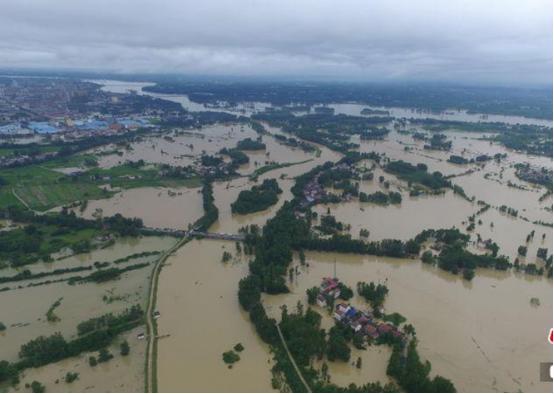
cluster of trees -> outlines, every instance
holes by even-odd
[[[72,285],[76,283],[84,283],[89,282],[100,283],[112,280],[118,279],[123,273],[143,268],[149,265],[150,263],[146,262],[144,263],[140,263],[129,265],[123,268],[112,267],[105,269],[99,269],[88,275],[83,277],[79,276],[75,276],[68,279],[68,284]],[[97,266],[101,268],[101,265]]]
[[[168,164],[161,164],[159,168],[160,168],[160,175],[163,177],[173,179],[189,179],[197,175],[192,167],[193,166],[172,166]]]
[[[359,192],[359,198],[360,202],[369,202],[382,205],[395,204],[400,204],[402,200],[401,194],[397,192],[389,192],[388,194],[378,191],[372,194],[367,194],[363,192]]]
[[[499,211],[503,213],[505,213],[511,216],[516,217],[518,216],[518,210],[515,209],[507,206],[505,205],[503,205],[499,207]]]
[[[441,376],[436,376],[432,379],[428,378],[431,370],[431,366],[430,361],[422,362],[417,351],[416,339],[413,339],[407,346],[406,354],[404,357],[404,348],[400,345],[395,345],[387,367],[387,375],[392,376],[406,392],[419,392],[442,393],[457,392],[451,381]]]
[[[71,383],[78,379],[79,377],[79,373],[75,373],[75,372],[68,371],[66,374],[65,379],[66,383]]]
[[[20,360],[13,364],[0,361],[0,382],[2,377],[15,379],[20,371],[27,368],[41,366],[59,361],[63,359],[76,356],[82,352],[99,350],[108,346],[116,336],[141,324],[143,320],[143,312],[138,305],[117,316],[103,317],[85,322],[80,324],[78,330],[79,336],[72,340],[66,340],[59,332],[47,337],[41,336],[22,345],[19,354]]]
[[[552,157],[553,153],[552,146],[552,128],[533,126],[525,127],[511,128],[504,132],[497,135],[494,139],[508,148],[526,153],[528,154]]]
[[[204,214],[201,218],[196,221],[194,225],[194,228],[199,231],[207,231],[211,225],[217,221],[219,215],[219,211],[214,202],[213,192],[213,188],[212,183],[208,180],[204,180],[202,189],[202,193]]]
[[[377,310],[381,308],[389,291],[387,286],[383,284],[375,284],[373,281],[368,284],[365,282],[357,282],[357,290],[358,294],[364,298],[368,302],[369,302],[373,309]]]
[[[172,111],[172,115],[166,115],[162,117],[159,124],[163,127],[176,128],[174,127],[185,128],[196,128],[213,124],[235,122],[239,120],[237,116],[226,112],[210,111],[186,112],[183,111],[183,107],[179,105],[178,111]],[[178,112],[177,115],[173,113]]]
[[[493,268],[497,270],[508,270],[512,265],[506,256],[481,255],[472,253],[464,249],[459,245],[449,245],[442,250],[438,257],[438,266],[442,269],[457,274],[461,272],[463,273],[465,278],[469,280],[474,277],[474,271],[476,267],[489,268]]]
[[[298,219],[295,215],[292,203],[286,201],[282,208],[280,208],[275,217],[269,220],[264,227],[262,236],[254,239],[255,257],[250,266],[251,273],[260,277],[263,291],[273,294],[277,293],[288,292],[284,277],[287,272],[288,266],[292,260],[292,250],[298,248],[309,235],[309,226],[305,221]]]
[[[329,337],[326,352],[327,358],[331,361],[339,360],[340,361],[346,362],[350,361],[351,351],[349,343],[353,338],[354,336],[350,327],[341,324],[337,324],[329,330]]]
[[[452,141],[448,140],[446,135],[439,133],[435,134],[433,134],[431,138],[428,140],[429,144],[424,144],[424,149],[435,150],[442,150],[447,151],[451,149],[452,145]]]
[[[383,385],[379,382],[371,382],[361,385],[356,385],[354,382],[345,387],[338,386],[332,383],[325,383],[318,380],[312,388],[314,392],[329,393],[398,393],[399,391],[398,387],[392,383],[388,383]]]
[[[336,232],[340,232],[344,230],[345,226],[342,222],[336,220],[335,216],[329,215],[321,215],[320,225],[316,228],[325,234],[335,234]]]
[[[454,164],[465,164],[469,163],[469,160],[461,156],[457,155],[451,155],[448,160],[450,162]]]
[[[129,323],[134,323],[141,320],[143,317],[144,313],[140,305],[135,305],[130,308],[116,315],[109,313],[96,318],[92,318],[78,324],[77,328],[77,332],[79,336],[85,335],[97,330],[108,329],[113,329]]]
[[[491,268],[499,270],[508,270],[512,265],[506,257],[496,255],[497,249],[493,248],[491,254],[483,255],[473,254],[465,249],[469,239],[469,235],[461,233],[458,229],[445,229],[433,230],[425,230],[406,242],[400,240],[390,239],[368,242],[358,239],[354,239],[348,234],[335,234],[331,237],[325,239],[312,236],[298,242],[297,246],[307,250],[313,250],[331,252],[365,254],[393,257],[405,257],[418,255],[421,249],[421,245],[428,240],[432,240],[435,246],[440,252],[437,260],[440,268],[456,274],[462,272],[465,278],[470,280],[474,275],[474,269],[478,267]],[[436,261],[430,252],[421,257],[428,263],[432,263]]]
[[[272,136],[283,144],[296,148],[299,148],[306,152],[312,152],[316,150],[316,147],[311,144],[305,142],[293,137],[288,137],[280,134],[276,134]]]
[[[114,215],[109,217],[104,217],[102,220],[102,224],[110,229],[110,230],[115,232],[122,236],[138,236],[140,233],[140,231],[143,227],[143,223],[142,219],[138,218],[126,218],[118,213]]]
[[[388,128],[382,127],[372,127],[367,130],[361,132],[360,135],[360,139],[363,140],[383,140],[385,136],[389,134],[390,130]]]
[[[18,380],[18,370],[16,365],[7,361],[3,360],[0,360],[0,384],[4,382],[9,382],[16,383]]]
[[[41,259],[45,261],[50,261],[50,254],[65,247],[70,247],[77,253],[87,252],[90,248],[90,243],[87,239],[74,242],[67,241],[64,236],[79,231],[89,229],[97,230],[97,234],[102,232],[107,233],[116,233],[122,236],[137,236],[143,226],[142,220],[137,218],[125,218],[120,214],[98,220],[90,220],[79,218],[75,214],[64,209],[61,213],[51,213],[43,215],[38,215],[30,211],[15,207],[8,207],[0,212],[0,217],[8,218],[18,223],[26,224],[26,227],[8,231],[0,232],[0,260],[10,261],[13,266],[20,266],[33,263]]]
[[[398,161],[391,161],[385,166],[385,170],[394,174],[400,178],[413,183],[418,183],[431,189],[436,190],[451,186],[451,183],[440,172],[436,171],[431,174],[427,172],[427,166],[421,162],[415,166],[407,162],[400,160]]]
[[[249,157],[243,152],[237,149],[232,149],[224,148],[220,150],[220,154],[226,155],[230,157],[232,163],[232,167],[235,171],[240,165],[247,164],[249,161]]]
[[[32,263],[42,258],[49,260],[49,252],[41,250],[44,239],[44,233],[36,225],[31,225],[23,229],[17,229],[10,231],[6,231],[0,232],[0,260],[9,261],[12,266],[20,266]]]
[[[348,234],[335,234],[330,238],[326,239],[314,237],[305,240],[301,243],[301,247],[308,250],[312,250],[330,252],[366,254],[381,256],[395,257],[400,258],[419,253],[420,245],[411,240],[406,242],[399,240],[391,239],[387,239],[379,241],[365,242],[362,240],[354,239]]]
[[[287,201],[274,218],[270,219],[266,224],[261,235],[254,227],[248,233],[245,243],[245,250],[255,250],[255,257],[249,266],[250,272],[248,276],[242,279],[239,283],[238,295],[240,304],[249,314],[250,319],[261,339],[271,346],[276,363],[275,370],[283,373],[290,388],[295,391],[304,391],[305,387],[298,377],[296,372],[280,342],[275,319],[269,318],[260,300],[262,291],[274,294],[288,291],[284,277],[292,258],[292,249],[297,240],[307,236],[309,229],[306,223],[298,220],[294,215],[293,205]],[[296,324],[289,323],[289,329]]]
[[[518,178],[528,182],[537,184],[545,186],[549,191],[552,187],[553,179],[553,173],[552,168],[542,167],[533,167],[528,163],[518,163],[515,165],[516,171],[516,175]]]
[[[386,116],[390,115],[390,112],[387,110],[381,110],[369,108],[364,108],[360,111],[361,115],[386,115]]]
[[[201,156],[200,161],[201,165],[205,167],[217,167],[223,163],[223,159],[219,157],[211,155],[205,155],[205,154]]]
[[[352,116],[341,114],[337,115],[331,114],[309,114],[300,116],[296,115],[292,112],[284,110],[278,111],[273,110],[259,113],[254,115],[254,118],[265,121],[276,127],[280,127],[283,131],[293,134],[301,139],[323,145],[330,149],[343,153],[347,152],[358,147],[358,145],[350,142],[351,136],[376,124],[385,123],[389,122],[393,118]]]
[[[318,181],[322,186],[327,187],[334,186],[335,183],[352,178],[355,174],[348,168],[331,168],[322,172],[319,176]]]
[[[126,356],[130,354],[130,347],[129,343],[125,340],[120,344],[120,353],[122,356]]]
[[[445,245],[451,245],[458,244],[464,247],[468,242],[471,237],[467,234],[462,233],[459,229],[455,228],[448,229],[428,229],[422,231],[414,237],[414,241],[420,244],[430,239],[432,239],[437,246],[441,247]]]
[[[235,351],[231,350],[226,352],[225,351],[222,355],[222,358],[225,363],[231,365],[239,361],[240,360],[240,356]]]
[[[244,190],[240,192],[236,201],[231,204],[232,211],[233,213],[244,214],[261,211],[275,204],[278,200],[278,196],[282,191],[275,179],[265,179],[261,185],[255,185],[249,190]]]
[[[260,122],[252,121],[250,123],[250,127],[257,133],[261,135],[268,134],[269,134],[265,128]]]
[[[322,357],[326,349],[326,338],[325,331],[321,327],[321,315],[309,307],[305,312],[300,304],[296,311],[291,313],[287,311],[287,307],[283,307],[281,317],[280,328],[289,348],[297,364],[305,367],[309,365],[312,357]]]
[[[309,305],[315,305],[317,300],[317,296],[319,295],[320,291],[319,287],[315,286],[314,287],[308,288],[306,291],[307,296]]]
[[[258,140],[254,140],[250,138],[246,138],[238,142],[236,146],[236,149],[241,150],[245,150],[249,151],[254,150],[262,150],[266,149],[266,145],[262,142]]]

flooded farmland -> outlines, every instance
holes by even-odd
[[[482,391],[512,392],[517,390],[536,392],[550,391],[551,384],[537,382],[537,370],[539,363],[551,358],[551,349],[545,345],[545,334],[552,321],[552,280],[480,270],[471,284],[461,278],[435,268],[429,267],[419,261],[332,253],[306,253],[307,267],[300,267],[300,273],[290,283],[291,293],[277,296],[265,295],[263,301],[274,318],[280,315],[280,306],[284,304],[293,309],[299,299],[306,303],[306,289],[320,284],[322,277],[332,275],[336,266],[337,277],[352,288],[360,281],[373,281],[386,284],[390,291],[384,306],[387,313],[399,312],[416,328],[421,356],[432,363],[432,373],[450,377],[459,391],[477,392]],[[333,370],[339,381],[349,380],[342,375],[351,371],[339,362],[337,367],[330,366],[331,376],[333,381]],[[365,377],[364,370],[370,375],[381,368],[362,361],[361,383]],[[358,307],[370,308],[361,297],[357,296],[351,302]],[[318,311],[324,316],[324,324],[332,325],[332,317],[318,307]],[[542,303],[538,308],[530,304],[531,297],[538,297]],[[379,350],[387,351],[387,347],[371,346]],[[296,259],[294,264],[300,266]]]
[[[185,229],[202,215],[202,199],[199,188],[137,188],[122,191],[107,199],[89,201],[85,210],[79,214],[86,218],[92,218],[100,216],[111,216],[118,213],[126,217],[134,217],[141,218],[145,226],[156,228]]]
[[[552,325],[552,278],[509,271],[479,269],[471,282],[414,259],[401,259],[347,254],[306,252],[307,266],[301,266],[296,255],[293,265],[298,271],[288,283],[291,293],[278,295],[263,294],[263,303],[271,316],[279,318],[282,304],[293,310],[299,301],[306,305],[306,289],[319,285],[322,277],[335,275],[353,289],[359,281],[386,283],[390,291],[384,306],[387,313],[399,312],[416,328],[421,357],[432,362],[432,375],[439,374],[451,379],[459,391],[552,391],[552,385],[538,382],[538,364],[551,359],[551,348],[545,345],[545,334]],[[510,260],[545,265],[536,255],[541,247],[552,253],[552,197],[541,198],[547,189],[516,178],[514,164],[524,163],[551,168],[551,159],[515,152],[481,138],[485,134],[445,131],[453,146],[450,151],[429,150],[411,136],[394,130],[382,141],[362,141],[353,136],[361,152],[378,152],[387,160],[404,160],[414,164],[423,163],[432,171],[439,171],[466,192],[466,199],[449,189],[439,195],[409,196],[409,184],[366,159],[361,165],[375,166],[373,181],[359,180],[359,190],[368,193],[394,191],[403,195],[401,204],[382,205],[362,202],[355,198],[313,207],[319,217],[330,214],[350,226],[346,231],[358,239],[362,229],[369,231],[369,241],[397,238],[406,241],[425,229],[455,228],[470,235],[474,249],[478,250],[477,239],[491,239]],[[158,326],[157,374],[159,391],[238,392],[271,391],[273,359],[268,346],[261,341],[237,299],[238,282],[248,274],[249,257],[238,251],[234,242],[198,239],[187,242],[164,262],[159,279],[157,297]],[[0,320],[9,328],[0,334],[0,359],[16,360],[20,345],[36,337],[60,332],[72,339],[77,323],[94,316],[121,311],[133,304],[146,305],[151,270],[150,266],[125,273],[119,281],[71,286],[64,282],[25,288],[31,281],[21,281],[0,294]],[[243,226],[254,224],[262,227],[292,196],[294,178],[327,161],[336,162],[343,156],[319,144],[313,153],[281,144],[274,135],[289,135],[265,124],[270,134],[260,135],[266,149],[245,152],[250,161],[237,169],[240,176],[213,182],[214,203],[220,214],[208,231],[236,235]],[[101,168],[110,168],[131,161],[144,160],[147,164],[194,165],[202,154],[216,154],[223,148],[233,148],[241,139],[260,137],[249,125],[219,124],[199,129],[174,129],[165,134],[151,134],[123,148],[112,146],[93,149]],[[129,341],[132,353],[91,369],[87,354],[24,372],[22,383],[36,379],[46,384],[48,391],[141,391],[144,387],[145,342],[136,338],[145,328],[139,327],[121,337]],[[90,201],[80,215],[88,219],[117,214],[141,218],[147,227],[184,230],[203,215],[201,188],[143,187],[119,191],[108,199]],[[143,237],[120,240],[108,248],[32,266],[33,273],[116,260],[139,252],[168,250],[177,240],[167,237]],[[340,385],[363,384],[371,381],[390,382],[385,370],[392,350],[388,347],[372,345],[366,350],[352,349],[352,359],[361,358],[361,369],[347,363],[327,362],[332,383]],[[282,192],[277,203],[264,210],[246,215],[232,214],[231,205],[241,192],[268,179],[276,179]],[[215,110],[190,101],[186,96],[156,95],[140,91],[147,83],[102,82],[106,91],[122,94],[131,90],[180,102],[187,111]],[[457,112],[435,114],[392,107],[393,116],[471,121],[484,120],[480,115]],[[470,158],[498,153],[508,155],[501,160],[459,165],[447,161],[452,153]],[[239,360],[230,369],[221,356],[240,342],[244,347]],[[358,115],[363,106],[340,104],[332,105],[337,113]],[[228,112],[250,114],[266,107],[258,103],[237,108],[224,108]],[[61,296],[57,323],[47,322],[44,314]],[[486,121],[504,121],[508,123],[543,121],[491,115]],[[478,200],[491,206],[476,218],[475,229],[469,230],[469,218],[482,208]],[[80,380],[69,385],[61,381],[67,371],[80,372]],[[327,310],[315,307],[323,317],[322,327],[329,328],[335,323]],[[351,302],[362,310],[370,307],[357,295]],[[515,216],[499,211],[503,204],[518,211]],[[133,259],[133,263],[154,262],[155,257]],[[519,246],[526,245],[527,257],[519,256]],[[5,268],[5,275],[19,273],[21,269]],[[230,261],[222,262],[223,252],[231,253]],[[256,176],[256,172],[271,165],[277,166]],[[386,187],[377,179],[381,176],[391,184]],[[319,360],[313,367],[323,368]],[[27,390],[21,384],[16,391]]]
[[[68,339],[74,339],[77,335],[77,325],[85,320],[108,313],[119,313],[134,305],[145,306],[151,267],[125,272],[118,282],[88,283],[70,285],[66,282],[46,283],[40,279],[21,281],[5,284],[11,289],[0,292],[0,316],[7,329],[0,333],[1,355],[2,359],[15,360],[22,344],[26,343],[42,335],[47,336],[58,332]],[[131,347],[131,354],[124,358],[119,357],[105,364],[93,368],[88,365],[89,354],[85,354],[56,363],[37,368],[26,369],[21,378],[21,383],[29,383],[33,380],[39,380],[46,385],[48,391],[139,391],[143,390],[144,352],[144,341],[137,341],[136,334],[144,329],[140,327],[122,336],[121,340],[127,339]],[[89,253],[75,255],[50,263],[36,264],[32,269],[34,273],[47,272],[58,269],[87,266],[97,262],[112,261],[147,252],[161,251],[169,248],[175,240],[168,237],[144,237],[119,240],[107,248],[94,250]],[[79,372],[80,379],[68,385],[62,382],[67,372]],[[131,258],[127,264],[145,263],[154,260],[155,256]],[[47,320],[47,313],[57,301],[60,305],[55,308],[56,321]],[[72,274],[56,275],[56,280],[68,279]],[[22,384],[11,389],[19,391],[27,391]],[[119,341],[114,346],[113,354],[119,354]]]
[[[552,319],[550,297],[552,281],[519,274],[505,274],[482,270],[470,285],[461,279],[414,261],[311,253],[307,256],[311,266],[292,283],[292,293],[285,296],[265,296],[264,303],[278,314],[280,304],[287,304],[292,307],[305,298],[305,289],[317,284],[322,276],[331,275],[333,262],[337,261],[337,275],[352,286],[359,280],[387,281],[392,293],[385,307],[403,314],[417,328],[422,356],[433,363],[433,372],[451,377],[460,390],[508,391],[513,390],[544,391],[548,385],[538,383],[535,377],[535,366],[543,359],[548,359],[548,349],[543,346],[544,334]],[[234,295],[237,286],[217,291],[230,277],[229,269],[236,271],[235,283],[247,273],[243,261],[241,269],[221,263],[222,246],[212,241],[202,241],[206,245],[201,249],[195,244],[187,245],[171,259],[160,279],[160,309],[164,316],[160,323],[161,330],[172,334],[169,338],[160,341],[159,360],[160,387],[164,390],[218,390],[220,386],[232,391],[270,390],[259,381],[257,386],[245,386],[240,379],[241,360],[234,369],[223,374],[223,383],[207,387],[205,372],[225,368],[219,356],[250,329]],[[449,192],[445,195],[413,198],[405,197],[400,207],[380,207],[373,204],[352,202],[316,207],[322,213],[328,207],[337,218],[352,225],[353,235],[362,227],[370,230],[370,239],[396,238],[407,239],[426,228],[446,228],[454,226],[463,229],[468,219],[479,207]],[[220,218],[210,230],[232,233],[247,224],[263,224],[290,195],[291,182],[288,178],[305,172],[314,165],[329,160],[338,160],[325,150],[321,160],[270,172],[265,177],[275,177],[284,191],[277,205],[264,212],[244,216],[231,214],[230,206],[240,191],[250,187],[252,181],[240,179],[214,184],[215,202],[220,211]],[[389,356],[388,348],[378,348],[358,352],[362,358],[362,372],[341,363],[328,363],[332,381],[338,384],[363,383],[369,380],[388,381],[384,364]],[[502,253],[514,258],[517,253],[517,240],[523,241],[529,231],[541,227],[515,218],[518,230],[495,210],[490,210],[483,218],[483,222],[494,221],[498,223],[492,231],[488,225],[478,230],[484,238],[489,236],[499,243]],[[518,198],[505,193],[507,186],[501,185],[503,193],[484,195],[482,186],[459,181],[470,176],[453,178],[465,188],[491,204],[516,203]],[[212,323],[213,315],[223,315],[228,323],[222,338],[198,349],[198,339]],[[186,370],[195,370],[190,386],[181,384],[178,365],[186,361],[178,357],[186,350],[198,355],[211,354],[201,365],[187,364]],[[446,173],[458,174],[464,171],[447,161],[445,155],[425,153],[428,161]],[[270,365],[263,361],[263,344],[253,345],[258,352],[257,376],[265,376],[268,385]],[[537,248],[552,243],[552,229],[544,226],[545,242],[534,240],[529,249],[532,256]],[[187,317],[195,308],[196,298],[201,298],[203,306],[192,323]],[[207,285],[197,278],[209,278],[217,283],[198,295],[198,287]],[[539,308],[532,307],[528,300],[536,296],[542,301]],[[486,169],[472,176],[488,184],[493,182],[482,177]],[[548,218],[548,212],[534,207],[538,218]],[[180,315],[172,313],[175,303],[186,308]],[[514,348],[505,348],[499,343],[515,343]],[[435,348],[438,326],[442,334]],[[543,350],[536,352],[525,352],[528,347]],[[534,200],[540,195],[530,187]],[[488,306],[474,313],[484,301]],[[475,154],[487,148],[473,147]],[[199,266],[198,260],[208,264],[208,268]],[[394,149],[383,149],[393,157]],[[529,204],[528,195],[519,199]],[[279,179],[280,173],[287,173],[287,178]],[[377,145],[367,149],[381,151]],[[466,145],[468,140],[456,138]],[[202,276],[198,270],[209,271]],[[523,315],[511,311],[523,310]],[[498,323],[502,325],[498,338]],[[327,326],[333,321],[326,317]],[[525,211],[531,216],[530,207]]]
[[[21,378],[22,382],[38,381],[43,383],[48,391],[57,392],[140,392],[144,391],[143,377],[144,373],[145,341],[137,339],[137,335],[141,332],[142,328],[138,328],[121,335],[120,341],[126,340],[129,344],[131,351],[130,355],[123,357],[119,355],[119,341],[107,349],[115,356],[113,360],[93,367],[89,366],[89,357],[97,356],[98,352],[84,353],[77,357],[66,359],[56,363],[37,368],[28,369],[23,372]],[[67,372],[79,374],[77,380],[69,383],[65,381]],[[32,392],[29,388],[19,386],[14,392]]]
[[[337,261],[337,276],[353,287],[358,280],[387,281],[391,295],[385,306],[387,310],[401,313],[416,327],[422,356],[431,361],[434,373],[450,376],[459,390],[478,391],[545,391],[550,386],[537,382],[535,369],[540,361],[549,357],[549,349],[544,346],[544,333],[552,320],[551,301],[552,280],[519,274],[480,270],[472,283],[415,261],[334,254],[309,253],[307,257],[310,267],[302,271],[292,284],[290,294],[281,296],[264,296],[264,304],[278,317],[282,303],[293,309],[299,299],[305,302],[305,290],[333,273],[333,263]],[[207,387],[204,372],[225,368],[220,358],[221,353],[247,330],[242,312],[235,297],[236,285],[226,290],[216,291],[230,280],[235,283],[247,272],[243,261],[241,270],[221,263],[222,246],[212,241],[202,241],[206,245],[201,250],[197,244],[186,245],[171,259],[160,279],[160,309],[166,318],[160,321],[160,327],[172,336],[159,342],[160,386],[163,390],[219,390],[219,383]],[[316,211],[324,213],[327,209],[340,220],[352,225],[351,233],[356,236],[360,228],[370,229],[370,239],[398,238],[407,239],[426,228],[466,227],[468,219],[479,207],[448,191],[445,195],[411,198],[406,195],[400,207],[381,207],[374,204],[353,202],[317,206]],[[281,170],[269,173],[266,177],[276,177],[284,192],[278,204],[265,212],[242,216],[232,215],[229,207],[240,191],[250,187],[251,182],[244,179],[214,184],[215,203],[220,210],[219,220],[212,226],[211,231],[233,233],[246,224],[262,224],[274,214],[283,201],[290,198],[291,180],[278,178]],[[552,229],[516,219],[510,219],[492,209],[483,216],[483,222],[493,221],[497,224],[491,231],[490,226],[477,227],[483,238],[490,237],[499,243],[501,252],[515,259],[518,246],[532,229],[546,233],[545,242],[537,236],[529,245],[529,255],[534,256],[538,247],[548,247],[552,241]],[[385,370],[390,351],[387,347],[373,347],[366,351],[355,351],[362,359],[362,371],[341,363],[328,363],[331,380],[337,384],[362,383],[372,380],[388,381]],[[186,370],[194,370],[204,382],[183,385],[179,377],[179,359],[185,351],[194,351],[196,361],[202,353],[212,355],[200,365],[187,364]],[[198,340],[212,324],[213,315],[226,316],[226,329],[221,339],[198,348]],[[256,390],[239,381],[242,359],[233,371],[223,374],[226,390]],[[308,163],[284,169],[288,176],[305,172],[316,163]],[[255,374],[268,377],[270,366],[263,363],[264,368]],[[194,299],[202,299],[203,308],[195,313]],[[537,308],[529,304],[532,297],[541,299],[541,306]],[[181,314],[172,313],[175,304],[186,307]],[[500,205],[499,195],[486,200]],[[332,326],[332,318],[326,317],[323,325]],[[209,287],[206,293],[198,293],[198,288]],[[232,280],[229,270],[236,270],[236,277]],[[193,322],[187,318],[191,312],[196,316]],[[201,277],[199,269],[210,271]],[[500,343],[511,343],[515,346],[505,347]],[[209,278],[209,285],[199,278]],[[200,261],[209,265],[199,268]],[[266,385],[257,387],[266,391]]]

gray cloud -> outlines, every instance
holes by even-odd
[[[22,67],[88,69],[122,72],[159,72],[193,74],[324,77],[334,79],[393,80],[435,80],[513,84],[543,84],[552,82],[552,2],[548,0],[359,0],[278,0],[274,1],[236,0],[159,1],[131,0],[97,0],[93,1],[57,0],[3,0],[0,5],[0,68]]]

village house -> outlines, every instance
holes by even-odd
[[[383,335],[390,334],[397,338],[403,338],[404,334],[399,331],[397,327],[389,323],[385,323],[376,321],[371,313],[361,311],[346,303],[340,303],[336,305],[333,317],[338,322],[348,326],[356,333],[360,333],[374,339],[376,339]]]
[[[320,286],[320,291],[317,297],[317,304],[322,307],[327,307],[329,299],[336,299],[340,297],[341,293],[338,279],[334,278],[323,278],[322,284]]]

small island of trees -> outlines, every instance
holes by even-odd
[[[249,190],[244,190],[240,192],[236,201],[231,204],[232,212],[240,214],[246,214],[261,211],[277,203],[278,199],[278,194],[283,193],[275,179],[265,179],[261,185],[254,186]]]

